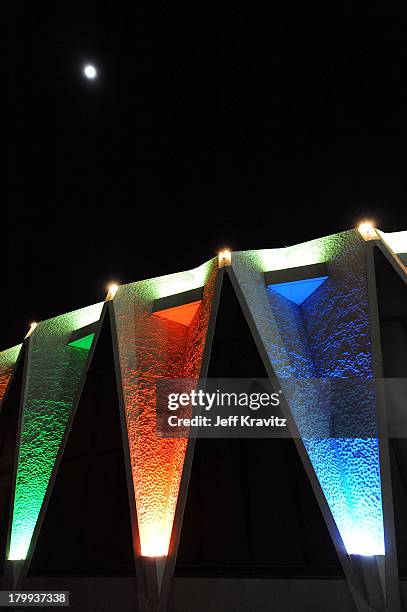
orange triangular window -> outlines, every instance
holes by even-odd
[[[203,300],[192,302],[187,304],[166,309],[154,312],[153,314],[162,318],[179,323],[185,326],[189,326],[197,311],[202,301]]]

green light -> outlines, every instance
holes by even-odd
[[[4,350],[0,352],[0,373],[7,369],[14,366],[16,362],[20,352],[22,344],[17,345],[12,347]]]
[[[70,344],[68,345],[76,348],[83,349],[88,351],[90,349],[95,334],[93,333],[68,343]]]
[[[182,272],[170,274],[163,276],[139,281],[125,285],[121,285],[119,289],[121,296],[132,295],[139,292],[142,299],[153,300],[175,294],[184,292],[204,286],[212,269],[215,258],[214,258],[194,269]]]
[[[261,272],[273,271],[326,262],[331,259],[334,252],[338,251],[338,245],[342,243],[341,237],[345,237],[349,232],[343,232],[296,245],[275,249],[267,249],[251,251],[245,251],[245,256],[251,259],[254,268]]]
[[[72,333],[82,327],[99,320],[104,303],[100,303],[40,322],[29,340],[26,377],[23,400],[23,413],[13,513],[9,560],[25,559],[63,436],[78,390],[78,386],[88,358],[88,352],[84,350],[72,350],[68,343]]]
[[[9,382],[13,372],[13,369],[19,355],[21,348],[21,344],[15,346],[0,352],[0,403],[5,395]]]

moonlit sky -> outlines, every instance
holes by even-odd
[[[3,278],[7,299],[2,302],[6,324],[0,330],[0,347],[6,347],[21,341],[29,323],[104,299],[106,286],[110,281],[127,282],[195,267],[225,246],[237,250],[286,246],[353,227],[362,219],[374,219],[385,232],[407,228],[406,210],[405,147],[407,131],[407,108],[405,31],[401,24],[364,16],[364,20],[339,18],[310,20],[305,29],[302,21],[217,10],[216,20],[206,4],[187,11],[172,5],[171,12],[138,4],[137,9],[98,7],[97,19],[92,8],[83,6],[80,13],[61,7],[46,21],[40,19],[34,8],[15,6],[15,19],[11,21],[8,50],[10,114],[9,189],[2,220],[4,261]],[[82,70],[89,63],[98,70],[92,87]]]

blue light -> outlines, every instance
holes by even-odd
[[[374,438],[330,438],[322,439],[304,439],[304,443],[345,546],[348,553],[364,556],[381,555],[385,554],[380,478],[378,439]]]
[[[322,276],[308,280],[267,284],[268,301],[260,293],[262,285],[248,282],[250,268],[242,270],[239,278],[271,362],[287,398],[287,381],[329,379],[336,381],[334,391],[326,402],[315,403],[315,393],[295,393],[289,403],[292,414],[300,431],[305,447],[348,553],[366,556],[385,554],[379,451],[375,417],[376,403],[374,390],[367,391],[373,380],[373,360],[371,343],[365,256],[361,245],[352,234],[350,244],[341,246],[329,259],[330,265],[329,283]],[[361,437],[346,437],[346,432],[351,431],[353,426],[355,432],[362,431]],[[317,438],[318,432],[326,425],[323,435]],[[315,421],[315,428],[309,420],[310,413]],[[343,379],[350,381],[347,385],[342,384]],[[238,263],[235,253],[234,266]]]
[[[269,289],[298,305],[300,305],[322,285],[328,278],[328,276],[313,278],[269,285],[268,286]]]

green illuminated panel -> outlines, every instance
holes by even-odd
[[[14,365],[17,359],[21,349],[22,343],[12,347],[4,350],[0,352],[0,369],[7,368]]]
[[[70,347],[71,346],[78,348],[83,349],[88,351],[90,349],[95,334],[93,333],[68,343]]]
[[[98,320],[102,310],[103,302],[92,306],[68,313],[39,323],[30,338],[28,350],[27,368],[23,401],[23,415],[13,513],[9,559],[14,560],[25,558],[64,433],[66,425],[78,391],[78,387],[89,353],[84,350],[79,350],[68,344],[71,333]]]

